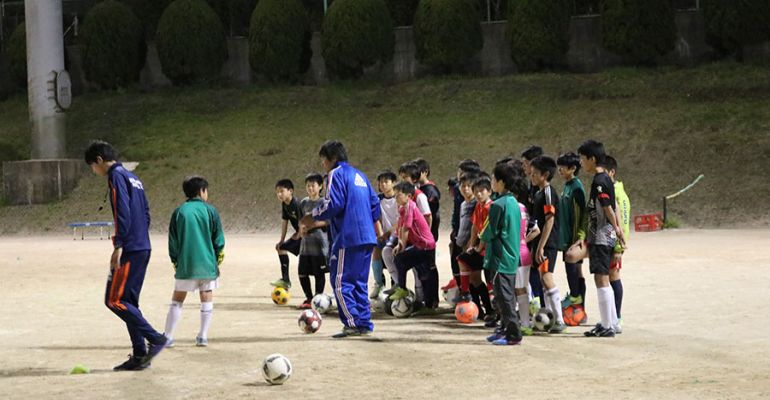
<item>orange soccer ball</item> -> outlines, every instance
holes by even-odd
[[[582,321],[586,319],[586,314],[584,308],[582,304],[573,304],[563,309],[563,318],[566,325],[571,326],[576,326],[580,325]]]
[[[455,308],[455,315],[457,320],[462,323],[470,323],[477,319],[479,312],[478,308],[475,303],[466,301],[457,304]]]

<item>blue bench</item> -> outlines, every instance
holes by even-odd
[[[101,241],[104,237],[104,227],[113,227],[113,222],[109,221],[105,222],[98,222],[76,222],[68,223],[67,226],[73,229],[73,240],[76,240],[76,237],[78,228],[81,228],[81,240],[84,240],[84,234],[85,228],[94,228],[99,227],[99,237]],[[109,233],[106,238],[108,239],[110,238]]]

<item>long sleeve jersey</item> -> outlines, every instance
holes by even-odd
[[[109,196],[114,219],[115,233],[113,237],[113,244],[115,248],[121,247],[124,252],[151,250],[149,234],[150,218],[149,206],[142,183],[137,176],[126,170],[121,163],[117,162],[108,169],[108,186],[110,191]]]

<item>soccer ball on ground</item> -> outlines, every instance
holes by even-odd
[[[273,302],[277,305],[286,305],[291,297],[289,293],[285,288],[280,287],[276,287],[272,289],[271,297]]]
[[[534,316],[533,319],[533,324],[536,330],[548,332],[554,325],[555,323],[555,317],[554,313],[550,310],[546,308],[540,308]]]
[[[565,324],[571,326],[579,326],[582,321],[586,319],[586,314],[582,304],[573,304],[563,309],[563,316]]]
[[[331,296],[323,293],[319,293],[313,297],[311,301],[311,308],[321,314],[325,314],[329,312],[332,306],[332,300]]]
[[[315,310],[309,309],[311,310],[303,310],[300,315],[298,320],[298,324],[301,330],[305,333],[314,333],[320,329],[322,322],[322,318],[320,314]]]
[[[292,366],[289,360],[285,356],[276,353],[268,356],[264,359],[262,367],[262,373],[266,382],[272,385],[280,385],[287,381],[291,377],[292,371]]]
[[[414,301],[408,296],[401,299],[392,302],[391,307],[392,314],[397,318],[401,318],[408,317],[413,311]]]
[[[471,323],[477,319],[479,312],[478,308],[475,303],[467,301],[456,304],[455,310],[455,315],[457,320],[462,323]]]

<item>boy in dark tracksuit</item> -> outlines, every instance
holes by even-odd
[[[165,347],[167,339],[147,322],[139,309],[139,298],[151,252],[149,233],[150,216],[149,209],[142,182],[136,176],[125,169],[116,159],[114,149],[107,142],[93,142],[85,152],[85,161],[96,175],[107,177],[110,201],[114,219],[115,231],[113,238],[114,249],[110,263],[110,271],[105,294],[105,305],[126,323],[133,347],[133,353],[126,362],[115,367],[115,371],[128,370],[141,370],[148,367],[152,359]],[[150,342],[148,348],[145,341]]]

